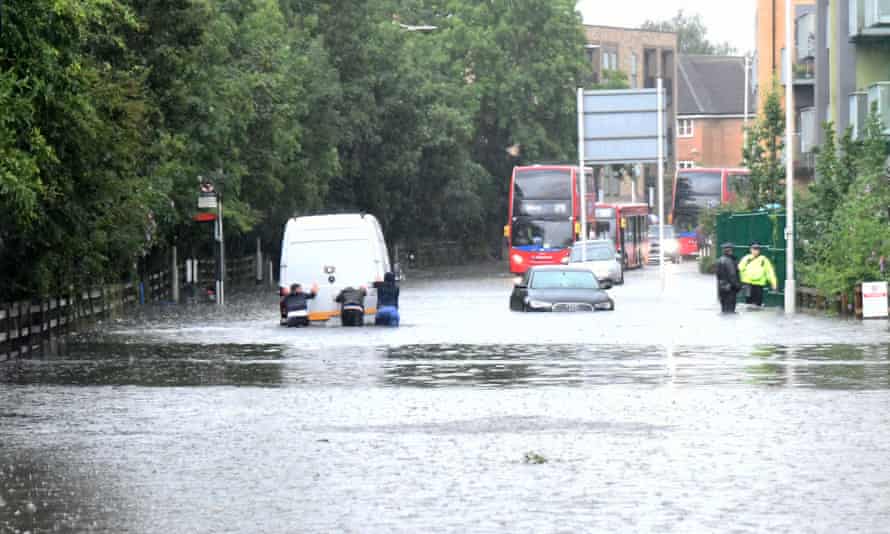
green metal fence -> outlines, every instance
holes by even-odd
[[[768,287],[765,293],[764,301],[767,306],[784,306],[784,294],[781,290],[784,286],[786,270],[786,242],[784,233],[786,221],[785,213],[781,210],[762,210],[762,211],[738,213],[721,213],[717,219],[717,239],[718,245],[731,241],[734,245],[734,253],[739,260],[749,253],[751,243],[757,242],[762,246],[761,253],[773,263],[777,278],[779,291],[774,292]]]

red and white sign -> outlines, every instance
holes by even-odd
[[[867,319],[872,318],[888,318],[888,282],[862,282],[863,311],[863,318]]]

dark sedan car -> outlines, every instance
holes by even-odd
[[[510,309],[516,311],[576,311],[615,310],[614,302],[604,290],[611,288],[611,283],[605,281],[601,283],[588,268],[565,266],[543,266],[533,267],[516,283],[510,298]]]

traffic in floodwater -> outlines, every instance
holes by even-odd
[[[30,357],[0,365],[0,532],[348,532],[622,530],[645,531],[880,531],[890,520],[890,446],[885,438],[890,419],[890,351],[887,322],[857,322],[801,314],[790,320],[774,310],[741,310],[736,316],[720,316],[712,277],[698,274],[693,264],[670,265],[666,293],[660,297],[657,267],[626,272],[626,284],[607,291],[617,304],[614,312],[525,314],[508,310],[513,281],[501,265],[412,274],[402,283],[402,327],[341,328],[337,322],[295,329],[278,327],[276,291],[231,292],[225,311],[211,306],[149,307],[135,316],[104,322]]]

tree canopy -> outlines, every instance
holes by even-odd
[[[713,42],[707,39],[707,29],[700,14],[688,15],[681,8],[675,16],[668,20],[657,21],[649,19],[642,24],[641,29],[653,31],[675,32],[678,36],[680,54],[719,55],[735,55],[738,51],[728,42]]]
[[[174,243],[186,249],[207,243],[206,229],[193,222],[199,179],[211,179],[223,193],[228,236],[259,236],[275,250],[286,218],[325,210],[363,210],[380,216],[390,241],[454,240],[479,253],[495,248],[506,211],[506,192],[511,166],[525,161],[570,159],[575,147],[574,91],[585,74],[582,24],[570,0],[329,0],[4,0],[0,55],[0,300],[61,292],[131,275],[141,259]],[[417,25],[433,31],[412,31]]]

